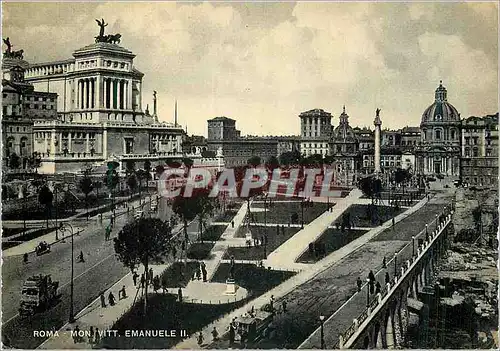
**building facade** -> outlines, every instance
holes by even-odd
[[[153,114],[142,112],[142,73],[134,67],[134,54],[116,43],[104,42],[96,38],[96,42],[75,51],[72,59],[28,65],[18,65],[23,72],[25,83],[33,87],[34,93],[30,95],[30,100],[24,100],[23,117],[33,119],[30,143],[32,150],[42,155],[40,173],[79,172],[83,165],[101,166],[112,160],[118,161],[120,165],[127,160],[132,159],[139,162],[149,160],[154,165],[163,163],[170,158],[179,158],[183,156],[182,147],[185,131],[176,123],[159,122],[155,102]],[[6,137],[15,145],[9,130]],[[45,101],[46,108],[39,110]],[[7,106],[7,113],[11,109]]]
[[[220,150],[223,156],[225,166],[232,167],[246,165],[249,158],[253,156],[259,156],[264,163],[271,156],[279,157],[284,152],[299,150],[300,142],[300,138],[295,136],[241,136],[240,131],[236,129],[236,120],[226,117],[216,117],[208,121],[208,137],[207,142],[209,151],[216,152]]]
[[[32,138],[34,122],[40,120],[53,120],[57,118],[57,94],[36,91],[33,86],[25,81],[24,73],[28,63],[20,58],[12,58],[4,54],[2,65],[2,125],[3,157],[3,164],[7,169],[15,167],[9,163],[11,158],[16,155],[20,158],[18,168],[25,169],[29,167],[28,161],[35,151]]]
[[[315,109],[303,112],[299,116],[301,123],[301,134],[300,151],[303,156],[308,156],[318,154],[325,156],[329,154],[329,143],[332,133],[332,126],[331,122],[332,118],[331,114],[321,109]]]
[[[359,142],[353,129],[349,124],[349,117],[345,111],[345,105],[343,111],[339,117],[339,125],[334,130],[329,145],[330,148],[329,153],[333,158],[333,167],[336,173],[337,178],[336,179],[338,184],[347,185],[355,184],[357,178],[358,162],[359,155],[358,152]]]
[[[460,143],[460,115],[455,107],[447,101],[447,91],[441,82],[435,93],[435,102],[426,109],[422,116],[420,127],[421,132],[420,143],[415,150],[417,161],[416,159],[417,172],[423,174],[443,174],[453,176],[459,176],[460,169],[459,165],[461,148]]]
[[[482,118],[473,116],[466,119],[462,120],[461,133],[462,146],[461,151],[460,174],[462,181],[468,184],[475,186],[488,187],[498,189],[498,183],[498,113],[495,115],[488,115]]]

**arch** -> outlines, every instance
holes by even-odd
[[[20,156],[28,156],[29,154],[28,149],[29,151],[29,141],[28,137],[24,136],[20,138]]]
[[[384,348],[390,349],[394,349],[395,347],[394,327],[393,320],[393,316],[391,312],[391,307],[387,308],[386,313],[384,317],[385,333],[385,341]]]

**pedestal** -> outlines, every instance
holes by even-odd
[[[225,295],[236,295],[237,286],[236,285],[234,279],[227,279],[226,282],[226,288]]]

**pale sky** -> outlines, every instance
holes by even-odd
[[[143,108],[148,103],[152,112],[152,90],[158,90],[160,120],[173,121],[174,99],[178,100],[179,122],[188,126],[189,133],[207,135],[206,120],[218,116],[227,116],[237,120],[237,127],[245,134],[263,135],[300,134],[298,113],[319,107],[332,113],[334,126],[338,125],[344,103],[352,126],[372,126],[376,107],[381,108],[382,127],[398,128],[408,125],[418,126],[423,112],[434,100],[434,92],[441,79],[448,90],[448,99],[463,116],[492,114],[498,112],[498,8],[496,3],[349,3],[327,2],[235,3],[151,2],[41,3],[3,3],[2,37],[10,37],[15,50],[24,49],[25,59],[31,63],[70,58],[74,50],[92,43],[99,30],[95,18],[104,18],[108,24],[106,34],[122,33],[122,46],[136,53],[135,67],[146,74],[143,80]]]

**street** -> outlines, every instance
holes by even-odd
[[[64,242],[55,243],[51,247],[51,252],[38,256],[33,253],[29,253],[29,264],[23,263],[22,255],[5,257],[3,267],[2,307],[4,324],[2,330],[3,335],[7,337],[13,347],[20,348],[35,348],[43,342],[45,338],[33,337],[33,330],[59,330],[69,319],[71,264],[71,241],[68,237]],[[113,240],[104,241],[105,227],[109,222],[109,214],[103,216],[103,225],[97,222],[96,217],[90,219],[83,232],[74,236],[74,311],[75,315],[97,297],[100,291],[105,290],[129,272],[116,258],[114,253]],[[19,317],[18,312],[22,285],[27,278],[37,274],[51,274],[52,280],[59,282],[59,288],[60,300],[48,310],[29,317]],[[131,210],[129,215],[125,214],[117,217],[111,235],[111,240],[133,215]],[[198,224],[195,220],[188,226],[188,231],[191,241],[197,237]],[[77,264],[77,257],[82,250],[85,262]],[[145,215],[149,208],[149,200],[143,205]],[[159,216],[164,220],[167,211]],[[78,225],[83,227],[84,222],[78,221]],[[178,232],[180,227],[176,226],[174,233]],[[159,203],[167,202],[164,198]],[[133,202],[136,207],[138,202]],[[160,206],[164,208],[165,203]]]

